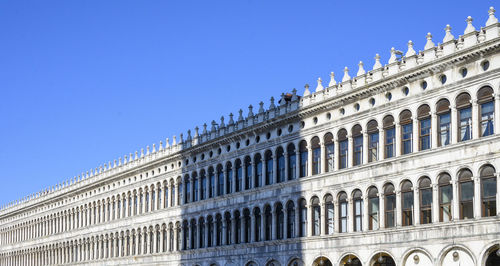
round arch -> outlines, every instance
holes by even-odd
[[[472,254],[472,252],[466,247],[462,245],[453,245],[447,247],[443,249],[439,256],[440,260],[439,258],[440,265],[446,265],[450,264],[453,265],[458,263],[458,262],[462,265],[475,265],[475,261],[476,261]]]
[[[330,259],[325,256],[319,256],[313,261],[312,266],[333,266],[333,265]]]
[[[404,253],[402,266],[411,266],[430,265],[434,265],[434,261],[432,257],[428,251],[424,249],[420,248],[411,248]]]

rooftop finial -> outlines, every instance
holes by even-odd
[[[472,24],[473,19],[472,18],[471,16],[468,16],[466,20],[467,24],[467,26],[464,32],[464,34],[467,34],[475,31],[475,28]]]
[[[173,137],[172,146],[178,145],[177,144],[177,142],[175,134]]]
[[[322,84],[322,81],[320,77],[318,77],[317,82],[317,86],[315,90],[317,92],[323,90],[324,88]]]
[[[253,110],[253,106],[251,105],[249,105],[248,110],[249,108],[248,117],[253,117],[254,115]]]
[[[331,72],[330,74],[330,78],[329,87],[336,85],[335,77],[334,72]]]
[[[303,96],[306,96],[310,95],[309,86],[309,84],[305,84],[305,87],[304,85],[305,90]]]
[[[239,122],[244,120],[243,115],[243,111],[241,108],[239,111],[238,123]]]
[[[432,36],[430,32],[428,32],[426,36],[427,41],[425,46],[424,49],[425,50],[433,48],[435,45],[432,41]]]
[[[203,125],[203,129],[202,134],[207,134],[207,125],[205,122]]]
[[[199,128],[197,125],[195,128],[195,132],[194,136],[195,138],[199,137]]]
[[[358,68],[357,76],[360,76],[365,74],[367,72],[364,70],[363,63],[361,60],[358,64],[359,70]]]
[[[221,116],[220,120],[221,122],[220,123],[220,127],[225,127],[224,118],[224,116]]]
[[[382,67],[382,65],[380,61],[381,57],[378,53],[377,53],[374,58],[375,60],[375,64],[374,62],[373,68],[374,70]]]
[[[413,42],[410,40],[408,43],[408,50],[406,54],[404,55],[407,57],[411,56],[416,55],[416,53],[414,49],[413,48]]]
[[[298,100],[297,91],[294,87],[292,91],[292,96],[291,101],[294,102]]]
[[[493,24],[498,23],[498,19],[495,16],[495,11],[494,7],[490,7],[488,11],[489,17],[486,23],[486,26],[489,26]]]
[[[215,120],[212,120],[211,125],[211,130],[209,131],[214,132],[216,131],[216,124]]]
[[[397,61],[396,50],[393,46],[390,51],[391,55],[388,62],[389,64],[393,63]]]
[[[445,28],[445,35],[443,39],[443,43],[445,43],[449,41],[454,40],[454,37],[451,33],[451,27],[448,23]]]
[[[271,96],[270,101],[271,102],[269,108],[270,110],[275,109],[275,105],[274,101],[275,101],[274,97],[272,97]]]
[[[347,65],[344,69],[344,75],[342,79],[342,83],[343,82],[350,80],[351,78],[349,75],[348,71],[350,70],[348,69]]]
[[[233,125],[234,124],[233,115],[234,117],[233,113],[230,113],[229,116],[230,118],[228,123],[229,125]]]
[[[259,111],[258,112],[259,114],[264,113],[265,109],[264,111],[264,105],[263,101],[260,101],[259,104]]]

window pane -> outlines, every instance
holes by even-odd
[[[461,201],[472,201],[473,199],[474,193],[473,189],[474,191],[473,185],[474,185],[472,181],[468,182],[464,182],[460,184],[461,192]]]

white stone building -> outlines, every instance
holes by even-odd
[[[491,7],[485,26],[475,29],[469,16],[463,35],[454,38],[448,25],[442,43],[436,45],[429,34],[423,51],[416,53],[410,40],[406,54],[392,49],[388,64],[382,65],[377,54],[372,71],[365,71],[361,62],[356,76],[351,78],[346,67],[342,82],[336,83],[332,72],[330,84],[324,87],[319,79],[315,92],[310,92],[307,86],[304,95],[284,94],[266,110],[263,105],[254,114],[251,105],[247,114],[221,121],[178,140],[167,141],[113,161],[65,182],[7,205],[0,210],[0,265],[220,265],[397,265],[405,266],[448,265],[487,266],[500,265],[500,198],[499,193],[500,143],[500,25]]]

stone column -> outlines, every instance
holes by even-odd
[[[288,153],[285,149],[284,153],[285,163],[285,176],[283,181],[285,181],[289,180],[289,164]]]
[[[166,251],[169,252],[170,252],[171,248],[173,251],[173,249],[170,245],[171,241],[170,239],[171,235],[170,233],[172,229],[168,227],[167,226],[165,233],[167,234]],[[163,243],[163,238],[162,241]]]
[[[260,237],[261,241],[265,241],[266,225],[265,220],[266,214],[265,216],[264,208],[261,208],[261,217]]]
[[[237,178],[237,174],[235,161],[233,161],[232,164],[232,184],[231,193],[235,193],[237,190],[236,191]],[[198,198],[201,199],[200,195]],[[200,186],[198,187],[201,187],[201,183]]]
[[[347,201],[348,204],[347,209],[348,209],[347,214],[347,232],[353,232],[354,230],[354,208],[353,199],[351,195],[349,195]]]
[[[246,164],[244,158],[242,161],[243,172],[242,170],[243,175],[242,180],[242,191],[246,190],[247,184],[247,176],[248,176]],[[251,169],[253,167],[250,161],[250,165]],[[250,187],[250,184],[247,186]]]
[[[231,240],[230,244],[236,244],[236,231],[237,233],[236,227],[237,225],[236,220],[233,213],[233,216],[231,218]],[[234,181],[233,183],[235,183]],[[241,218],[241,215],[240,216]]]
[[[335,199],[333,203],[334,203],[334,231],[335,233],[339,233],[340,231],[340,212],[339,205],[340,205],[337,199]]]
[[[222,195],[226,194],[227,190],[227,185],[228,187],[227,181],[228,177],[227,170],[227,165],[224,165],[223,172],[223,189],[222,193],[219,193]]]
[[[309,141],[308,146],[308,155],[307,172],[307,176],[312,176],[313,172],[312,170],[313,168],[313,157],[312,150],[313,152],[311,143],[312,145],[311,141]]]
[[[473,200],[474,214],[474,218],[480,218],[482,214],[481,211],[482,211],[481,204],[481,179],[478,177],[473,177],[474,185],[474,196]]]
[[[363,202],[362,221],[362,231],[368,231],[369,226],[369,206],[368,197],[365,195],[363,195]],[[380,201],[379,204],[380,206]],[[380,221],[380,218],[379,219]]]
[[[401,133],[402,135],[401,129],[401,125],[398,123],[396,123],[395,128],[395,141],[394,145],[395,149],[395,156],[400,156],[402,151],[402,142]]]
[[[378,151],[378,156],[377,160],[381,160],[385,159],[385,131],[383,127],[379,125],[378,130],[379,134]]]
[[[271,234],[271,238],[272,240],[276,240],[277,238],[277,225],[278,227],[277,218],[277,214],[275,209],[272,209],[272,219]]]
[[[267,161],[265,155],[262,158],[262,176],[263,180],[261,182],[262,186],[268,185],[266,184],[267,174]],[[272,181],[272,177],[271,175],[270,179],[271,178],[269,181]]]
[[[452,185],[453,191],[453,198],[452,203],[453,213],[452,211],[453,220],[459,220],[460,215],[459,210],[459,201],[458,184],[459,186],[458,180],[454,179],[456,180],[452,180],[453,186]]]
[[[251,226],[250,230],[251,234],[251,241],[248,242],[255,242],[256,240],[256,229],[255,231],[256,225],[256,220],[255,215],[252,211],[250,214]]]
[[[288,230],[288,212],[285,206],[287,205],[285,205],[283,209],[284,214],[284,218],[283,235],[283,239],[287,239],[289,237],[287,236]]]
[[[273,162],[272,179],[272,183],[274,184],[278,183],[278,170],[277,155],[275,154],[273,154],[272,159],[273,157]]]
[[[396,195],[396,209],[394,210],[394,214],[396,217],[396,226],[399,227],[402,225],[402,203],[401,196],[401,192],[399,189],[395,191]]]
[[[431,209],[432,217],[432,222],[435,223],[439,222],[439,185],[437,184],[432,184],[432,211]]]
[[[217,246],[217,222],[216,215],[213,215],[214,219],[213,226],[213,246]]]
[[[241,225],[240,234],[241,243],[250,242],[250,239],[245,239],[246,231],[246,220],[243,211],[240,211],[241,216],[241,220],[240,227]]]
[[[494,96],[495,101],[494,104],[494,121],[493,119],[494,125],[494,132],[495,134],[499,134],[500,132],[500,95],[499,93],[495,93]],[[497,196],[498,194],[498,189],[497,191]],[[498,204],[496,205],[499,206]],[[497,208],[498,211],[498,207]],[[498,185],[498,182],[497,183]]]
[[[173,183],[176,185],[174,185],[175,187],[176,193],[174,198],[175,206],[179,206],[180,204],[180,197],[181,199],[180,195],[179,184],[180,186],[179,182],[177,182]],[[180,182],[182,182],[182,178],[181,180]]]
[[[363,139],[362,156],[362,162],[363,164],[367,164],[368,163],[369,149],[368,150],[369,141],[368,137],[369,137],[367,130],[363,131]]]
[[[319,219],[320,223],[319,222],[320,235],[324,236],[327,235],[327,231],[326,229],[327,225],[327,221],[325,219],[327,212],[325,205],[326,204],[322,201],[320,204],[320,215]]]
[[[479,111],[477,99],[473,99],[472,102],[472,138],[475,139],[479,138],[480,137],[479,132],[480,134],[479,125],[479,115],[478,111]]]
[[[227,221],[224,216],[223,218],[222,216],[222,234],[221,245],[225,245],[229,244],[227,242],[228,239],[227,238]]]
[[[319,173],[325,173],[326,171],[326,163],[327,165],[326,158],[326,149],[325,144],[322,139],[320,143],[320,162]]]
[[[458,121],[458,118],[457,109],[455,105],[451,106],[451,126],[450,130],[451,138],[451,144],[455,144],[457,143],[459,138]]]
[[[195,180],[192,176],[189,177],[190,181],[190,202],[194,202],[194,198],[195,198],[194,194]]]
[[[339,170],[340,158],[339,153],[340,155],[340,150],[339,143],[337,135],[334,135],[334,171],[338,171]]]
[[[438,147],[438,137],[439,139],[438,132],[438,122],[437,113],[434,111],[431,116],[431,146],[433,149]]]
[[[204,246],[207,247],[209,246],[209,241],[208,243],[209,237],[209,233],[208,218],[207,220],[205,216],[205,232],[204,230],[205,235],[204,242],[205,240]]]
[[[294,235],[295,237],[299,237],[300,227],[301,227],[300,214],[300,209],[298,205],[294,208],[295,216],[295,226]]]
[[[153,251],[150,253],[156,253],[158,249],[159,248],[157,239],[158,237],[159,231],[156,230],[156,229],[152,229],[154,230],[153,233]],[[161,244],[162,241],[160,241]],[[161,240],[163,239],[159,239]]]
[[[500,207],[499,209],[500,203],[500,174],[499,172],[496,176],[497,178],[496,183],[497,187],[496,194],[496,206],[497,216],[500,216]],[[496,109],[499,110],[494,113],[496,113],[500,111],[500,109]],[[496,120],[495,122],[500,122],[500,120]],[[497,100],[498,102],[498,99]]]
[[[122,250],[123,240],[123,236],[118,236],[118,253],[117,257],[121,257],[122,255]]]
[[[413,213],[414,219],[413,218],[414,223],[412,224],[416,225],[420,225],[420,191],[416,184],[413,185],[414,207]]]
[[[347,159],[347,164],[350,169],[353,165],[354,157],[354,144],[353,137],[349,132],[347,136],[348,140],[348,153],[346,157]]]
[[[420,139],[419,125],[419,121],[417,118],[416,114],[415,114],[413,119],[412,134],[412,142],[413,140],[412,147],[413,145],[412,150],[413,153],[418,151],[420,150],[419,143]]]
[[[300,178],[300,153],[299,148],[301,147],[297,146],[295,147],[297,147],[296,152],[296,166],[295,173],[296,171],[296,176],[295,176],[297,179]]]

